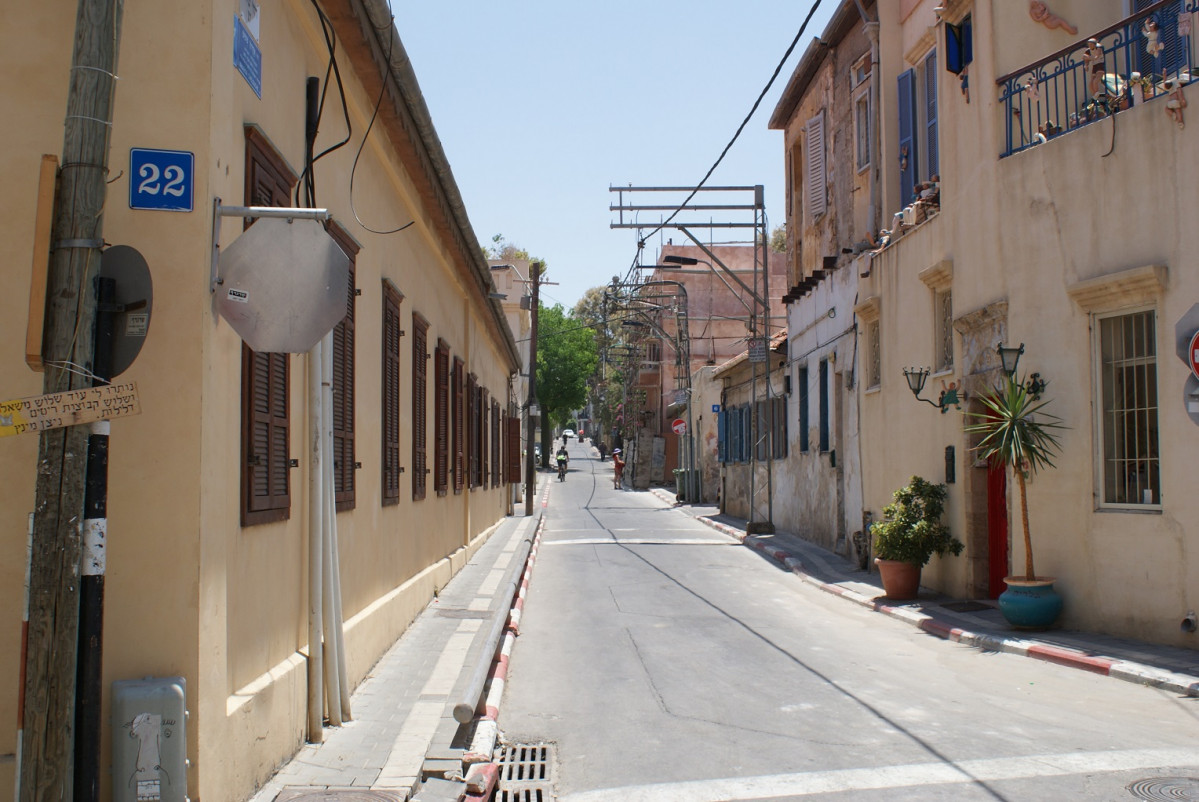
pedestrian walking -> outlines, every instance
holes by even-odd
[[[622,478],[623,468],[625,464],[621,449],[617,448],[612,451],[614,467],[614,488],[618,490],[622,489]]]

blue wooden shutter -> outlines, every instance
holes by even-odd
[[[929,178],[939,173],[938,123],[937,116],[937,65],[936,52],[934,51],[926,58],[924,72],[926,120],[926,151],[928,158],[928,164],[925,176]]]
[[[916,105],[915,90],[915,70],[909,69],[898,76],[898,103],[899,151],[901,204],[905,206],[911,203],[915,198],[915,187],[917,171],[917,159],[915,135]]]
[[[801,452],[806,452],[810,449],[809,438],[809,401],[808,378],[808,369],[806,366],[799,369],[798,376],[800,445]]]
[[[830,451],[830,419],[829,396],[829,364],[827,360],[820,360],[819,365],[819,391],[820,395],[818,400],[819,408],[819,449],[822,453]]]
[[[1178,17],[1183,10],[1181,0],[1159,9],[1155,15],[1159,30],[1159,41],[1165,48],[1157,59],[1150,57],[1145,48],[1147,41],[1140,31],[1140,23],[1134,26],[1134,51],[1136,55],[1137,69],[1144,75],[1155,75],[1161,77],[1170,77],[1183,68],[1189,66],[1189,56],[1185,43],[1178,35]],[[1157,0],[1136,0],[1134,14],[1154,4]]]
[[[727,409],[721,408],[717,415],[717,421],[718,431],[717,435],[718,457],[718,462],[723,463],[727,462],[727,445],[726,440],[728,432],[727,419]]]

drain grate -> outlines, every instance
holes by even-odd
[[[498,763],[499,773],[497,784],[496,802],[551,802],[555,799],[553,791],[556,769],[556,745],[543,743],[504,744],[500,747]]]
[[[962,613],[972,612],[987,611],[995,608],[985,603],[968,600],[967,601],[949,602],[941,604],[942,607],[949,610]]]
[[[1149,802],[1183,802],[1199,800],[1199,780],[1188,777],[1164,777],[1162,778],[1150,778],[1136,781],[1128,785],[1127,789],[1135,798]]]

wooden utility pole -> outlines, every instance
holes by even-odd
[[[40,437],[30,573],[28,641],[26,656],[19,789],[19,802],[65,800],[71,791],[70,764],[75,686],[82,522],[84,517],[84,491],[89,429],[84,425],[44,431]],[[44,393],[91,387],[96,303],[94,284],[99,268],[115,73],[123,0],[79,0],[48,277],[45,338],[43,345]]]

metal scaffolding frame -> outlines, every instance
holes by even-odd
[[[758,418],[758,391],[759,365],[763,365],[765,421],[759,421],[757,437],[750,450],[750,510],[747,532],[773,532],[773,491],[772,448],[766,450],[765,517],[760,517],[756,480],[758,469],[758,445],[762,439],[772,437],[774,429],[774,406],[771,402],[769,363],[770,326],[768,245],[769,237],[762,185],[751,186],[695,187],[610,187],[610,192],[617,194],[617,203],[610,205],[610,211],[619,213],[609,228],[638,230],[639,251],[643,248],[647,237],[667,227],[678,230],[705,253],[711,261],[710,268],[735,295],[726,275],[752,298],[752,305],[746,304],[748,314],[747,325],[750,332],[749,359],[751,366],[751,408],[754,418]],[[752,229],[754,236],[754,267],[752,285],[748,285],[693,233],[692,229],[723,230]],[[638,204],[625,196],[635,197],[644,193],[687,194],[679,204]],[[706,198],[716,193],[735,198],[750,193],[753,201],[743,203],[694,203],[702,195]],[[725,212],[730,219],[724,221],[691,219],[675,220],[682,216],[692,217],[695,212]],[[646,223],[639,220],[641,214],[670,211],[671,215],[660,223]],[[688,361],[686,368],[689,385],[691,368]],[[688,396],[688,411],[693,407],[693,400]]]

